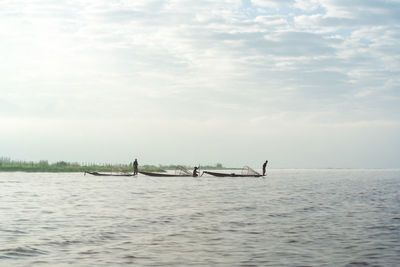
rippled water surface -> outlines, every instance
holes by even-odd
[[[63,174],[35,173],[0,173],[0,266],[64,266],[113,266],[132,264],[138,266],[190,266],[319,266],[323,265],[346,266],[360,265],[399,266],[400,259],[400,170],[269,170],[267,178],[213,178],[204,176],[200,178],[98,177],[74,173]]]

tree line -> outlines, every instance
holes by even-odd
[[[6,157],[0,157],[0,171],[6,172],[9,171],[38,172],[87,172],[91,171],[104,172],[132,172],[133,168],[132,162],[128,164],[111,164],[105,163],[101,164],[97,163],[82,163],[61,161],[50,163],[46,160],[35,161],[26,161],[12,160]],[[178,165],[170,164],[172,165],[143,165],[139,166],[139,170],[148,171],[162,172],[168,170],[175,170]],[[200,166],[203,169],[222,169],[224,168],[220,162],[215,165]],[[195,166],[183,166],[190,170]]]

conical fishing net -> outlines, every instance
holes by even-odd
[[[175,175],[191,175],[191,174],[185,167],[181,166],[177,166],[175,170]]]
[[[251,168],[247,166],[244,166],[242,169],[241,174],[244,175],[262,175]]]

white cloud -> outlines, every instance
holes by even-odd
[[[287,5],[293,4],[296,1],[292,0],[251,0],[252,3],[257,6],[271,8],[278,8]]]
[[[262,25],[267,27],[270,29],[269,27],[285,26],[289,25],[288,24],[287,20],[279,16],[258,16],[255,18],[255,22],[261,23]]]
[[[2,76],[0,83],[0,114],[12,129],[14,117],[22,127],[26,123],[26,133],[41,135],[42,130],[30,126],[27,119],[36,117],[38,121],[67,122],[77,141],[88,137],[95,132],[87,131],[80,137],[78,133],[82,124],[94,128],[103,123],[117,129],[130,125],[126,136],[112,131],[106,136],[121,147],[112,134],[134,146],[128,135],[132,135],[145,144],[147,136],[162,140],[156,143],[161,146],[165,139],[159,135],[159,123],[175,135],[175,146],[183,137],[182,130],[201,144],[194,147],[200,152],[206,141],[218,147],[217,140],[224,140],[224,150],[240,142],[247,144],[240,149],[244,154],[246,146],[257,150],[264,134],[276,140],[286,131],[294,131],[298,128],[314,129],[313,123],[321,120],[335,128],[341,120],[348,119],[354,123],[371,121],[371,129],[380,127],[375,121],[389,121],[395,123],[384,127],[397,129],[400,67],[398,12],[400,5],[399,1],[380,1],[302,0],[292,1],[254,0],[247,2],[237,0],[215,1],[95,1],[38,1],[0,1],[0,25],[8,25],[0,28],[0,69]],[[256,129],[250,121],[272,116],[277,124],[269,120],[255,120],[260,134],[252,134]],[[304,131],[318,139],[328,131]],[[308,117],[312,122],[302,120],[305,113],[316,115]],[[61,142],[68,136],[55,133]],[[11,134],[2,133],[4,138],[12,138]],[[140,148],[150,155],[144,145]],[[115,124],[111,118],[119,118]],[[184,145],[190,146],[189,138]],[[277,135],[268,135],[271,130]],[[286,112],[291,116],[280,116]],[[274,152],[279,153],[279,145]],[[256,155],[262,157],[262,151]]]
[[[298,8],[305,11],[312,11],[318,9],[320,6],[321,8],[320,0],[296,0],[294,7]]]

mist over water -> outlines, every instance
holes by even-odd
[[[400,261],[400,170],[334,170],[297,170],[271,169],[266,178],[219,178],[203,176],[199,178],[117,177],[98,177],[74,173],[0,173],[0,266],[20,265],[51,266],[69,265],[78,266],[110,266],[130,264],[152,266],[202,266],[230,266],[234,265],[273,266],[369,265],[396,266]]]

